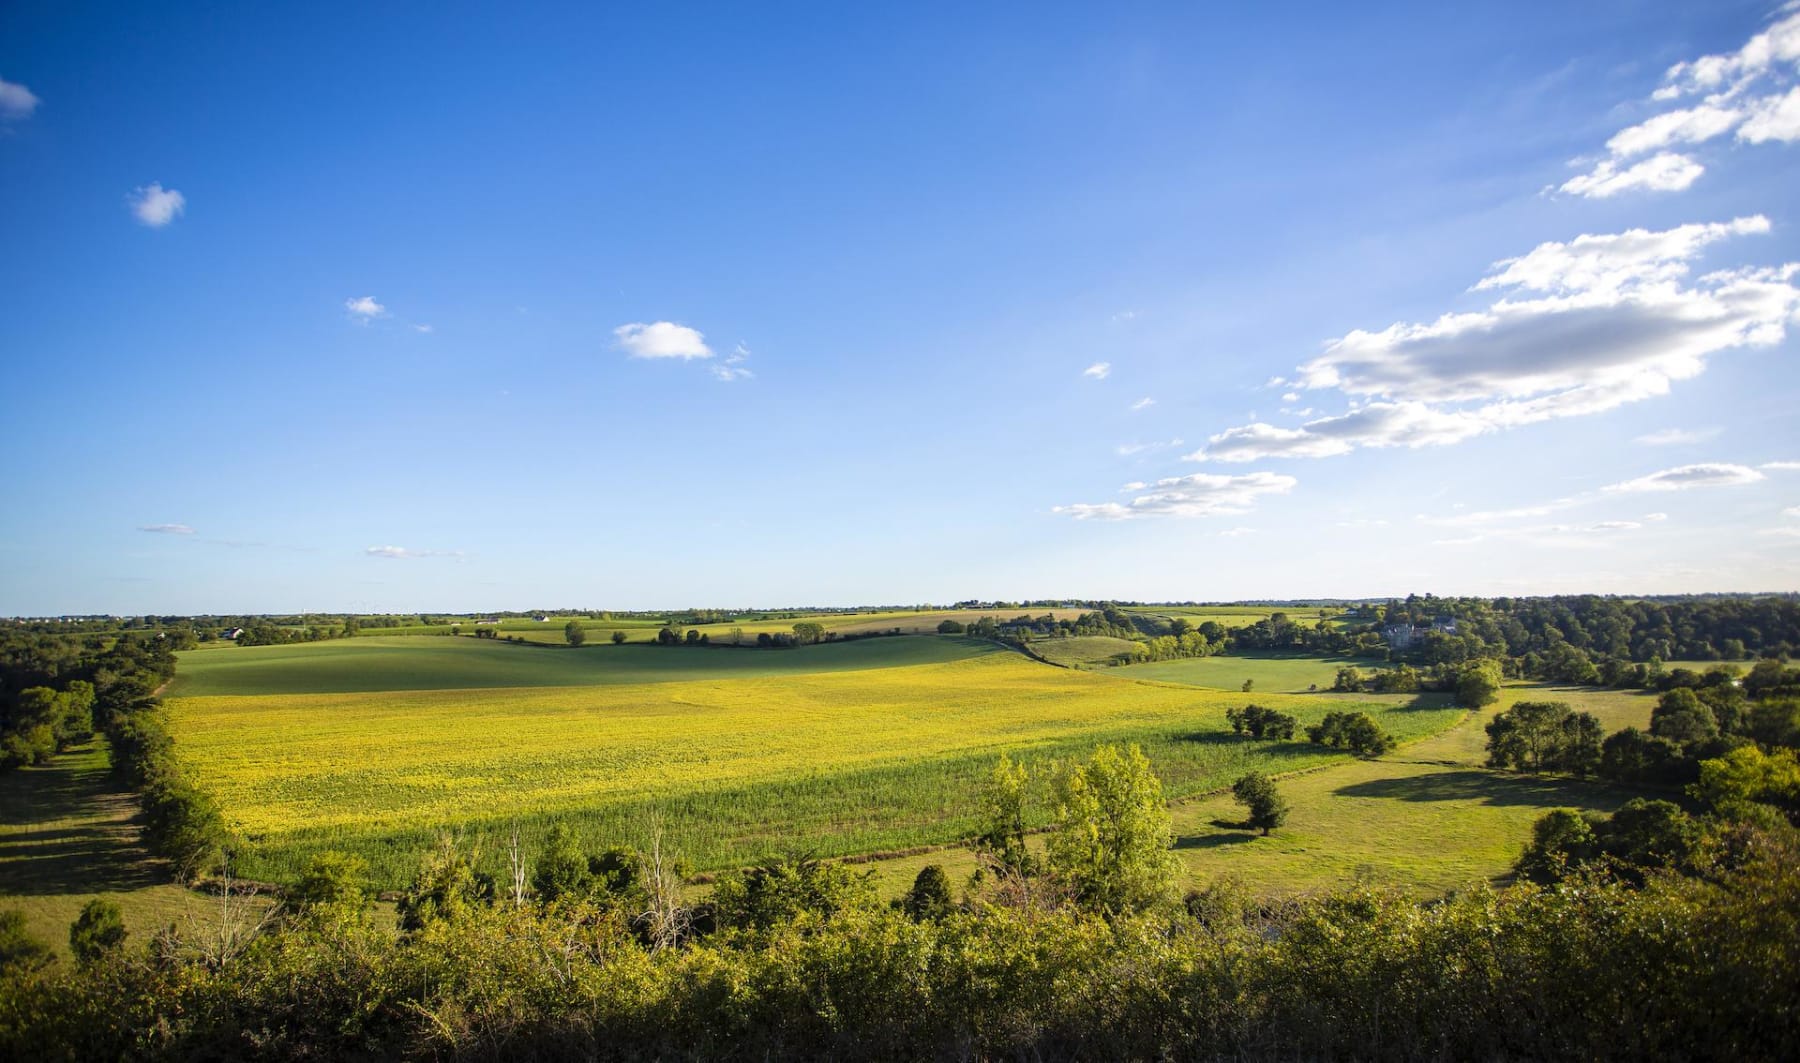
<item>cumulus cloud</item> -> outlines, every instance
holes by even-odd
[[[1201,517],[1242,514],[1250,511],[1259,497],[1268,494],[1287,494],[1297,483],[1295,477],[1265,472],[1256,472],[1242,475],[1195,474],[1158,480],[1151,484],[1136,483],[1127,485],[1124,490],[1138,493],[1127,502],[1081,503],[1055,507],[1054,512],[1067,514],[1079,519],[1101,519],[1116,520],[1152,517]]]
[[[650,323],[629,323],[613,329],[618,344],[630,357],[655,359],[668,358],[691,359],[712,357],[714,352],[708,347],[701,332],[683,325],[666,321]]]
[[[1723,430],[1717,427],[1692,430],[1674,428],[1661,430],[1636,437],[1633,441],[1639,445],[1650,446],[1685,445],[1708,441],[1720,435]]]
[[[1645,476],[1604,487],[1604,492],[1661,492],[1690,489],[1699,487],[1738,486],[1765,480],[1765,476],[1755,469],[1743,465],[1727,463],[1699,463],[1661,470]]]
[[[366,295],[347,299],[344,304],[347,311],[353,319],[365,324],[370,321],[387,315],[387,308],[372,296]]]
[[[139,526],[138,530],[143,532],[161,534],[190,535],[194,534],[194,529],[190,526],[179,523],[162,523]]]
[[[185,197],[178,191],[164,188],[156,181],[148,185],[137,188],[127,199],[130,209],[140,223],[150,228],[160,228],[168,225],[185,210]]]
[[[1727,349],[1777,344],[1800,313],[1800,291],[1791,283],[1797,268],[1720,270],[1687,282],[1692,259],[1721,239],[1769,231],[1768,219],[1756,215],[1728,222],[1598,235],[1542,244],[1526,255],[1498,262],[1472,291],[1505,290],[1484,310],[1446,314],[1429,323],[1396,323],[1381,331],[1356,330],[1328,343],[1322,355],[1301,366],[1289,384],[1302,389],[1332,389],[1352,399],[1351,411],[1287,427],[1256,422],[1220,432],[1189,459],[1245,463],[1267,457],[1325,458],[1365,447],[1423,447],[1456,443],[1485,433],[1558,418],[1591,414],[1669,392],[1673,383],[1702,373],[1708,356]]]
[[[35,111],[40,102],[39,98],[25,85],[0,78],[0,120],[22,120],[30,117]]]
[[[1789,3],[1782,17],[1735,52],[1710,55],[1671,66],[1652,101],[1666,104],[1681,103],[1617,132],[1607,142],[1608,157],[1595,163],[1590,171],[1563,183],[1560,191],[1592,198],[1604,198],[1631,190],[1684,190],[1702,175],[1704,167],[1691,156],[1664,149],[1703,144],[1731,133],[1741,142],[1753,144],[1800,141],[1800,86],[1792,85],[1800,68],[1800,9]],[[1657,155],[1626,166],[1628,160],[1656,151]]]
[[[1109,362],[1101,361],[1093,364],[1083,370],[1083,375],[1096,380],[1103,380],[1110,374],[1111,366]]]

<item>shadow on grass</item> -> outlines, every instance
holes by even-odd
[[[57,757],[46,766],[15,770],[0,777],[0,894],[24,896],[131,891],[168,880],[162,863],[150,856],[141,845],[136,799],[118,787],[100,760],[83,748]]]
[[[1230,824],[1229,829],[1242,829],[1245,833],[1225,833],[1183,836],[1177,839],[1172,847],[1176,850],[1188,850],[1209,849],[1251,842],[1258,836],[1237,824]]]
[[[1624,797],[1604,787],[1572,779],[1508,774],[1473,770],[1459,770],[1405,777],[1370,780],[1341,787],[1334,791],[1337,796],[1423,802],[1457,801],[1499,806],[1541,806],[1574,805],[1608,808],[1622,804]]]

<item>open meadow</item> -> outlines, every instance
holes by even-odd
[[[555,821],[569,821],[594,843],[641,842],[646,820],[659,816],[671,841],[701,870],[741,865],[797,848],[828,857],[951,842],[974,833],[980,784],[1002,751],[1033,763],[1084,756],[1099,742],[1138,742],[1174,797],[1217,788],[1246,770],[1292,771],[1343,757],[1303,742],[1248,744],[1230,736],[1223,711],[1255,700],[1313,722],[1340,702],[1331,697],[1221,692],[1052,668],[986,644],[936,637],[889,639],[779,651],[634,647],[550,650],[463,640],[413,639],[422,655],[470,654],[461,671],[434,689],[394,689],[455,658],[413,660],[389,675],[409,646],[383,646],[372,640],[238,651],[253,664],[214,664],[224,655],[204,652],[167,701],[181,758],[223,805],[227,818],[251,845],[240,870],[253,877],[288,880],[320,849],[343,849],[365,855],[385,886],[403,883],[440,830],[456,832],[497,860],[499,837],[516,823],[533,840]],[[1461,714],[1428,698],[1354,699],[1402,739],[1445,728]],[[550,670],[544,686],[522,686],[509,658]],[[638,671],[576,673],[588,661],[637,662]]]

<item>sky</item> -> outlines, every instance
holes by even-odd
[[[1663,593],[1800,590],[1800,7],[1764,1],[1291,5],[431,5],[76,5],[18,0],[0,11],[0,615],[896,604],[1075,597],[1166,601],[1439,594]]]

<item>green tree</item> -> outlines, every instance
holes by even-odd
[[[1534,774],[1558,766],[1558,752],[1563,740],[1563,724],[1571,715],[1570,706],[1561,702],[1519,702],[1506,711],[1499,713],[1486,725],[1488,760],[1489,767],[1509,768]]]
[[[1593,859],[1598,853],[1599,844],[1594,827],[1595,817],[1566,809],[1556,809],[1541,815],[1534,825],[1532,839],[1517,865],[1517,869],[1523,877],[1543,884],[1558,881],[1577,866]]]
[[[1668,691],[1661,696],[1657,706],[1652,712],[1650,730],[1653,735],[1664,738],[1690,751],[1718,736],[1719,730],[1717,721],[1712,710],[1692,689],[1677,688]]]
[[[1482,708],[1497,701],[1504,680],[1498,663],[1490,660],[1485,660],[1466,668],[1459,673],[1456,684],[1456,693],[1458,704],[1468,708]]]
[[[941,634],[959,634],[964,633],[965,627],[962,623],[953,619],[946,619],[937,624],[937,631]]]
[[[335,851],[325,851],[314,856],[287,896],[301,911],[328,911],[346,913],[361,912],[368,898],[367,863],[361,856]]]
[[[941,919],[953,909],[953,899],[948,876],[940,865],[932,864],[921,868],[902,905],[907,914],[916,921],[935,920]]]
[[[1254,682],[1254,678],[1244,680],[1241,686],[1241,692],[1248,693],[1253,690]]]
[[[793,624],[794,637],[804,644],[815,644],[824,640],[825,634],[825,629],[823,625],[813,621],[804,621]]]
[[[31,936],[26,927],[24,912],[16,909],[0,910],[0,975],[20,971],[34,971],[48,965],[54,957],[51,947]]]
[[[1058,825],[1049,838],[1047,862],[1051,873],[1068,885],[1082,905],[1102,912],[1115,913],[1142,910],[1174,896],[1177,862],[1170,850],[1173,837],[1161,782],[1136,744],[1122,750],[1110,745],[1099,747],[1085,764],[1072,765],[1057,777]]]
[[[1234,782],[1232,790],[1235,799],[1246,806],[1248,812],[1247,825],[1267,836],[1272,830],[1285,822],[1289,806],[1278,792],[1273,780],[1261,773],[1253,772],[1241,777]]]
[[[127,935],[119,905],[104,899],[97,898],[87,902],[70,928],[70,945],[77,962],[84,965],[95,962],[122,945]]]
[[[1024,765],[1013,762],[1009,756],[1002,753],[983,792],[982,822],[985,827],[977,842],[994,861],[1002,867],[1018,873],[1030,873],[1035,869],[1025,842],[1026,829],[1024,807],[1029,776]]]
[[[571,620],[565,625],[564,632],[565,640],[571,646],[582,646],[586,640],[585,630],[578,620]]]
[[[1800,763],[1792,749],[1779,749],[1767,754],[1754,745],[1746,745],[1729,751],[1720,757],[1702,761],[1699,765],[1699,780],[1688,787],[1688,793],[1707,807],[1725,816],[1740,818],[1748,815],[1752,804],[1774,805],[1791,819],[1800,820]]]
[[[438,849],[424,858],[419,872],[410,888],[397,904],[402,930],[415,932],[436,921],[457,922],[465,918],[474,908],[491,904],[494,893],[494,883],[491,877],[476,871],[474,857],[458,849],[453,837],[445,835],[440,838]]]
[[[576,834],[569,825],[559,822],[552,827],[536,862],[531,884],[540,899],[548,903],[585,894],[590,887],[590,872],[588,859],[581,849]]]
[[[628,637],[626,632],[621,630],[614,630],[610,637],[613,644],[617,645],[622,644],[626,641]]]

